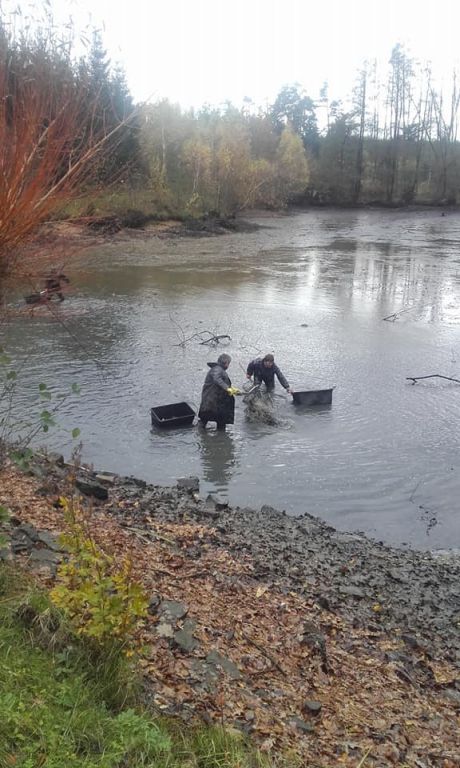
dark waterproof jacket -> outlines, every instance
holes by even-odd
[[[285,389],[289,389],[289,384],[278,366],[274,363],[272,367],[264,367],[263,358],[256,358],[250,362],[247,368],[247,374],[254,377],[254,383],[264,383],[268,389],[273,389],[275,385],[274,377],[276,375],[280,383]]]
[[[201,402],[198,417],[204,421],[214,421],[220,424],[234,424],[235,399],[231,396],[227,393],[227,388],[231,387],[231,381],[225,369],[217,363],[207,363],[210,369],[207,375],[203,386]]]

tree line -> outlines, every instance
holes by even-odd
[[[207,214],[230,215],[250,207],[278,209],[291,204],[384,205],[429,204],[455,204],[459,198],[460,162],[458,131],[460,92],[455,72],[447,89],[437,88],[430,68],[414,61],[400,44],[392,50],[387,73],[380,74],[374,62],[366,62],[359,71],[348,103],[330,100],[326,83],[315,100],[299,84],[285,85],[270,106],[260,110],[249,102],[239,109],[231,104],[186,111],[167,100],[135,106],[122,68],[111,64],[98,31],[92,32],[85,55],[75,57],[73,36],[56,32],[54,25],[15,30],[2,18],[0,28],[0,272],[17,245],[44,220],[83,190],[90,196],[109,187],[143,191],[150,214],[200,216]]]
[[[170,205],[198,212],[209,210],[229,212],[253,205],[277,208],[290,203],[350,205],[365,204],[398,205],[419,204],[456,204],[460,193],[460,146],[458,140],[458,116],[460,92],[455,71],[446,93],[436,87],[430,68],[413,61],[401,45],[396,45],[391,54],[388,71],[381,77],[374,62],[366,62],[358,72],[349,104],[329,100],[327,83],[315,101],[299,84],[285,86],[267,109],[256,112],[249,107],[238,109],[229,104],[220,109],[205,108],[197,112],[185,111],[167,101],[143,107],[139,149],[147,167],[147,182],[160,205]]]

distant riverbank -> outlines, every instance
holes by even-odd
[[[277,210],[246,210],[235,215],[225,216],[214,214],[197,217],[147,213],[142,209],[125,209],[102,212],[88,216],[81,216],[49,222],[43,225],[29,247],[33,251],[35,246],[37,250],[37,264],[41,257],[45,264],[49,259],[49,252],[41,255],[41,249],[47,245],[61,254],[62,249],[70,249],[68,256],[63,250],[62,255],[65,260],[71,262],[73,251],[103,242],[122,239],[154,236],[162,239],[180,237],[209,237],[234,233],[252,233],[262,226],[261,221],[274,221],[288,217],[321,211],[343,212],[350,211],[395,211],[395,213],[426,213],[430,211],[438,212],[441,217],[454,215],[460,212],[459,206],[439,204],[415,205],[389,204],[381,202],[341,205],[325,203],[317,203]]]

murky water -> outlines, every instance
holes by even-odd
[[[77,381],[83,393],[64,402],[58,416],[61,428],[50,433],[51,443],[70,452],[68,429],[80,427],[84,444],[84,458],[98,466],[166,484],[183,475],[198,474],[203,491],[214,491],[234,504],[257,506],[266,503],[296,515],[307,511],[344,530],[363,531],[384,541],[432,548],[460,546],[460,500],[459,457],[460,386],[437,378],[411,385],[404,377],[438,373],[460,379],[460,214],[438,212],[356,212],[323,210],[259,221],[265,227],[251,234],[167,240],[125,237],[92,253],[91,259],[71,268],[72,293],[60,310],[64,326],[45,315],[33,319],[15,318],[6,329],[9,343],[25,363],[21,377],[20,404],[31,412],[37,408],[36,387],[43,380],[61,392]],[[235,386],[245,381],[243,370],[251,358],[270,350],[295,389],[335,387],[331,408],[297,409],[278,386],[277,412],[288,423],[281,428],[246,423],[242,401],[237,401],[236,424],[224,434],[189,427],[173,432],[150,431],[150,406],[185,400],[198,405],[206,364],[224,349],[234,357],[229,372]],[[228,345],[214,352],[194,339],[180,347],[181,340],[204,330],[232,336]],[[382,320],[390,314],[409,307],[394,323]]]

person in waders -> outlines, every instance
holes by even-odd
[[[227,370],[231,361],[231,357],[225,353],[220,355],[217,361],[208,363],[209,370],[206,376],[202,391],[201,402],[198,416],[201,427],[205,427],[210,420],[216,422],[217,429],[221,430],[225,430],[226,424],[234,424],[234,416],[235,404],[234,395],[239,393],[238,389],[232,386]]]
[[[262,358],[256,358],[249,363],[246,374],[248,379],[254,378],[254,384],[265,384],[267,391],[272,391],[275,386],[275,374],[280,383],[290,395],[291,391],[289,383],[275,362],[273,354],[267,354]]]

